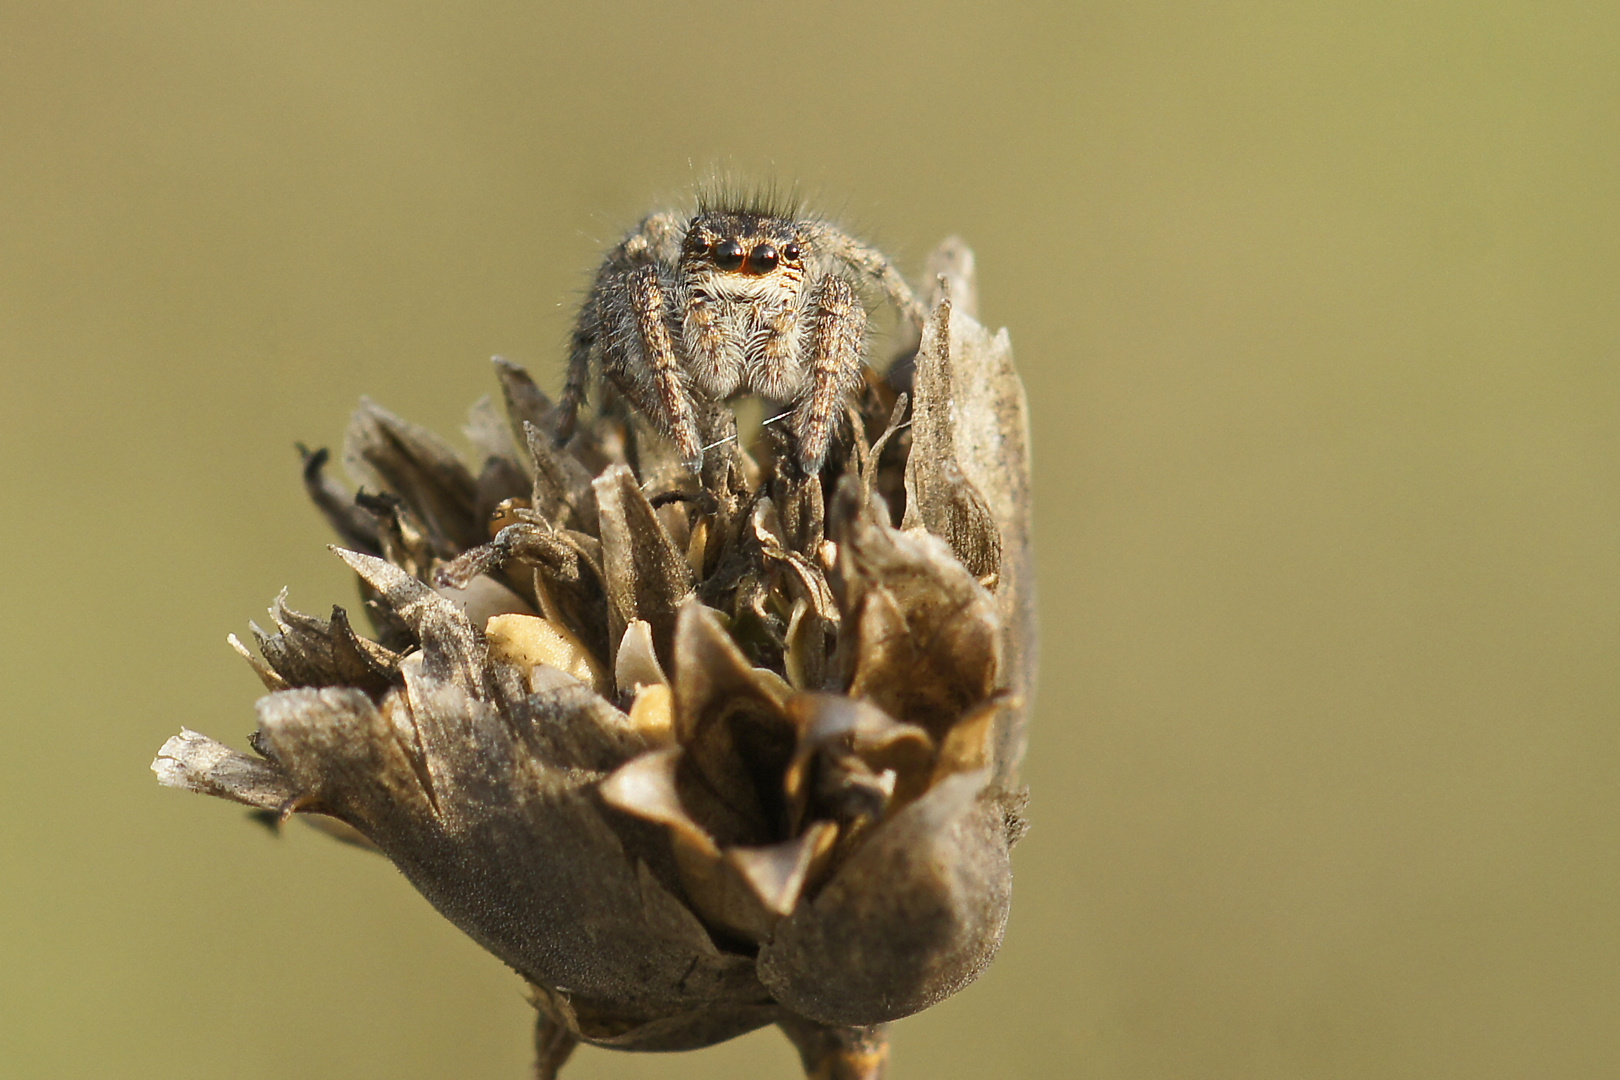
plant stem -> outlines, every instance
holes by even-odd
[[[883,1080],[889,1056],[889,1045],[886,1024],[863,1027],[835,1027],[823,1025],[789,1014],[777,1022],[799,1051],[808,1080]]]

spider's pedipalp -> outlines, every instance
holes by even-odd
[[[712,397],[722,398],[734,391],[742,377],[743,350],[730,326],[722,321],[714,303],[705,294],[694,295],[688,290],[682,328],[689,370],[696,385]]]

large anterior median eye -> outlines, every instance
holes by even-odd
[[[741,244],[734,240],[724,240],[714,246],[712,256],[715,264],[720,270],[731,271],[741,268],[744,260],[745,254]]]
[[[762,243],[753,248],[749,256],[749,268],[756,273],[768,273],[777,266],[779,259],[777,249],[769,243]]]

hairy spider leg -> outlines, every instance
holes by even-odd
[[[819,471],[828,449],[834,427],[844,405],[860,383],[867,316],[853,285],[842,277],[831,275],[823,279],[812,301],[809,359],[810,385],[795,409],[792,425],[798,444],[799,463],[810,476]]]
[[[571,338],[570,352],[564,390],[557,409],[556,440],[560,443],[571,437],[575,429],[578,412],[588,394],[593,356],[602,355],[603,338],[607,330],[602,310],[606,291],[613,287],[612,283],[637,265],[672,264],[678,255],[685,232],[685,218],[666,210],[644,218],[635,230],[614,248],[592,287]]]
[[[572,334],[570,354],[564,390],[557,406],[556,442],[560,445],[572,437],[576,426],[578,412],[585,399],[590,373],[590,363],[596,337],[595,330],[585,326],[586,316],[582,314],[581,323]],[[585,307],[594,322],[594,295]]]
[[[604,372],[630,401],[672,438],[685,463],[695,469],[701,465],[702,450],[693,406],[670,332],[665,290],[658,266],[646,265],[636,267],[614,283],[625,288],[631,325],[619,328],[622,336],[604,343]],[[642,364],[638,367],[634,361],[638,356]]]
[[[874,280],[879,287],[905,318],[920,328],[929,313],[886,256],[875,248],[861,242],[836,227],[826,224],[817,224],[812,231],[812,239],[823,253]]]

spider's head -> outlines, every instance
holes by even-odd
[[[740,283],[738,279],[788,279],[795,282],[802,279],[807,246],[798,223],[786,217],[748,212],[709,210],[697,214],[689,223],[681,255],[682,267],[695,276],[729,279],[729,283]]]

